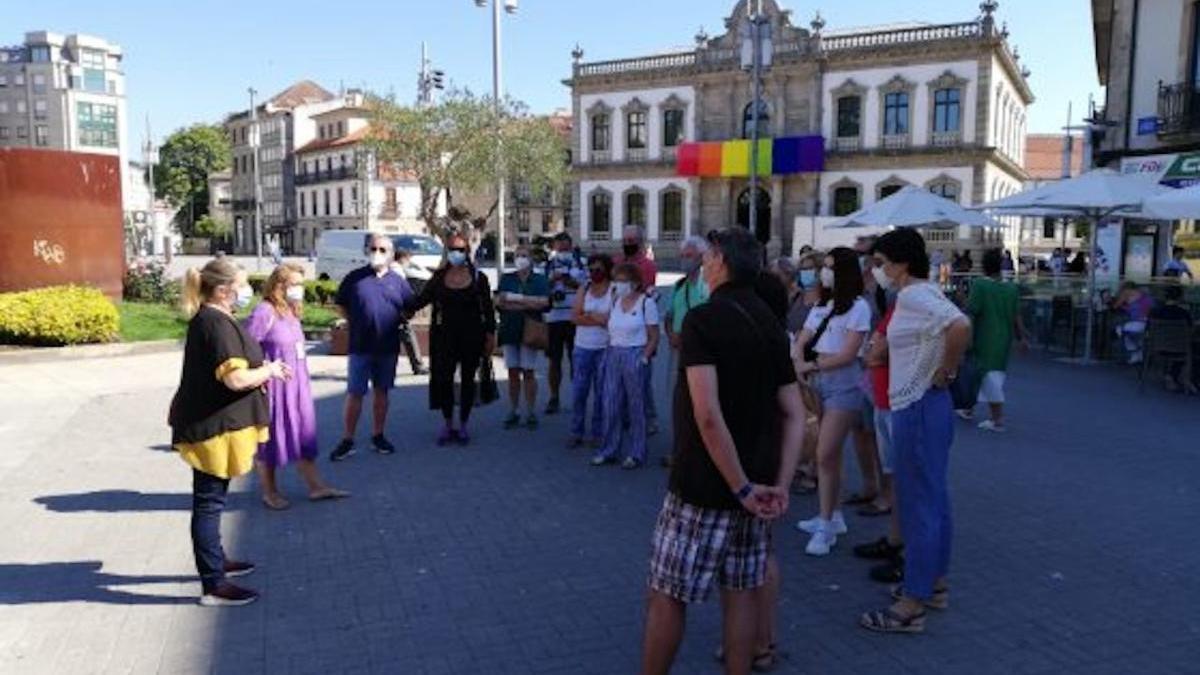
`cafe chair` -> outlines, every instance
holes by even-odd
[[[1151,320],[1148,323],[1144,338],[1144,358],[1139,371],[1139,391],[1143,390],[1146,375],[1154,363],[1159,366],[1164,378],[1173,364],[1182,365],[1178,379],[1186,391],[1194,392],[1195,388],[1192,382],[1193,366],[1191,343],[1192,327],[1187,321]]]
[[[1070,356],[1074,357],[1076,349],[1077,326],[1072,296],[1066,295],[1060,295],[1052,297],[1050,319],[1050,345],[1062,345],[1068,348]],[[1060,332],[1065,332],[1065,339],[1060,343],[1057,338]]]

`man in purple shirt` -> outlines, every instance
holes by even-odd
[[[381,454],[393,454],[396,448],[383,435],[388,408],[388,394],[394,383],[401,343],[400,326],[404,316],[404,304],[414,294],[406,279],[390,269],[395,250],[392,240],[384,235],[368,235],[365,247],[371,263],[348,274],[340,285],[335,300],[339,314],[349,322],[348,383],[344,417],[345,429],[343,438],[331,454],[330,461],[340,461],[355,453],[354,437],[368,385],[373,389],[373,410],[372,445]]]

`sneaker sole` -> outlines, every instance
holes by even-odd
[[[814,551],[806,547],[805,551],[806,555],[817,557],[824,557],[830,554],[835,546],[836,546],[836,542],[835,542],[829,546],[829,548],[823,551]]]
[[[257,569],[253,567],[245,570],[230,572],[225,572],[225,577],[230,578],[235,578],[240,577],[247,576],[253,573]]]
[[[353,449],[343,454],[337,455],[331,454],[329,459],[333,462],[337,462],[342,461],[356,454],[357,454],[357,449]]]
[[[244,600],[231,600],[208,595],[203,595],[200,599],[198,604],[205,607],[235,607],[249,605],[257,600],[259,596],[252,596]]]

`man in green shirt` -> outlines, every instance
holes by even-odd
[[[708,247],[707,240],[698,236],[691,236],[680,244],[680,259],[685,276],[674,284],[664,323],[670,347],[669,372],[669,391],[673,394],[678,375],[678,362],[682,327],[685,316],[691,309],[707,302],[709,293],[700,271],[702,258]],[[664,466],[669,466],[671,457],[665,456],[662,461]]]
[[[973,354],[980,381],[977,402],[989,404],[990,418],[978,424],[980,429],[996,432],[1005,432],[1003,412],[1005,375],[1014,338],[1027,346],[1027,335],[1020,316],[1018,290],[1016,284],[1002,280],[1002,255],[999,249],[990,249],[983,256],[984,277],[975,280],[972,284],[967,303],[967,311],[971,317],[974,328]]]

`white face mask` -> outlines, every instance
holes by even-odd
[[[572,261],[574,256],[572,252],[568,251],[560,251],[556,253],[557,259],[561,262],[568,263]]]
[[[370,261],[372,268],[379,270],[389,267],[389,266],[392,261],[390,257],[385,253],[376,252],[371,254]]]
[[[618,298],[624,298],[633,292],[633,284],[628,281],[616,281],[614,284],[614,292]]]
[[[885,274],[882,267],[874,267],[871,271],[874,278],[878,286],[886,291],[890,289],[894,283],[892,279]]]
[[[237,288],[235,297],[233,301],[233,307],[236,309],[243,309],[249,305],[253,295],[253,291],[249,285],[244,285]]]
[[[291,302],[296,303],[302,302],[304,299],[304,286],[289,286],[286,290],[286,299]]]
[[[529,269],[531,265],[531,259],[527,256],[519,256],[515,258],[515,265],[517,270],[523,271]]]
[[[826,267],[821,269],[820,274],[820,280],[823,287],[832,290],[834,287],[835,276],[834,271],[830,268]]]

